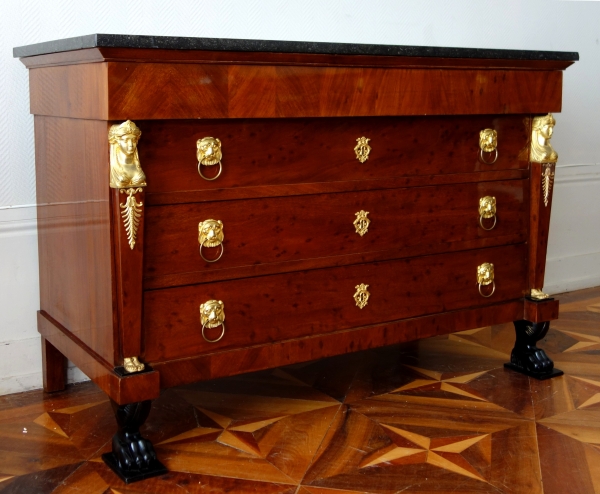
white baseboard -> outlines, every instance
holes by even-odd
[[[556,172],[556,185],[553,198],[551,222],[544,291],[551,294],[561,293],[600,285],[600,204],[598,200],[600,196],[600,164],[591,164],[558,166]]]
[[[21,340],[0,342],[0,395],[16,393],[43,388],[41,349],[40,336]],[[69,362],[67,373],[67,383],[74,383],[89,380],[79,369]]]
[[[551,294],[555,294],[593,287],[600,286],[600,251],[595,253],[552,259],[547,259],[544,292]]]

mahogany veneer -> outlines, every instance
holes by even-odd
[[[526,115],[408,118],[355,118],[249,119],[194,121],[182,120],[144,122],[144,140],[149,141],[145,147],[140,146],[140,158],[146,172],[156,177],[154,182],[148,184],[147,191],[149,195],[195,190],[205,192],[233,188],[239,193],[239,189],[257,186],[383,180],[402,177],[439,176],[442,180],[452,174],[509,170],[528,170],[528,155],[522,151],[530,136],[530,121]],[[199,176],[196,169],[195,142],[205,136],[221,136],[224,168],[218,181],[206,181]],[[483,164],[478,157],[479,148],[472,138],[485,128],[495,128],[502,136],[502,152],[494,164]],[[366,163],[359,165],[353,150],[357,138],[364,134],[375,144]]]
[[[474,242],[515,235],[525,242],[528,221],[527,208],[529,189],[527,180],[512,180],[430,187],[421,187],[302,196],[176,205],[149,208],[145,222],[147,230],[154,232],[156,239],[145,246],[145,276],[155,278],[174,274],[195,272],[199,282],[203,281],[203,275],[242,266],[365,253],[387,250],[395,257],[403,257],[408,252],[428,253],[440,243]],[[217,263],[206,263],[198,254],[196,242],[198,223],[209,218],[220,219],[224,225],[226,254]],[[480,226],[476,207],[480,197],[494,196],[502,207],[502,215],[494,229],[485,232]],[[367,210],[371,221],[366,235],[358,236],[353,225],[356,211]],[[221,249],[206,249],[202,253],[215,259]],[[243,276],[236,270],[232,275]]]
[[[105,46],[57,53],[37,53],[22,59],[30,71],[31,111],[35,114],[41,305],[38,324],[43,337],[45,390],[63,389],[65,356],[87,373],[113,400],[117,416],[133,402],[143,416],[161,388],[344,353],[486,325],[527,320],[541,336],[558,313],[557,302],[526,299],[533,288],[542,289],[552,192],[545,199],[542,184],[543,164],[529,162],[533,117],[561,109],[562,71],[573,62],[550,54],[547,60],[384,56],[149,49]],[[134,120],[143,133],[137,148],[148,185],[135,196],[143,207],[136,244],[131,248],[120,216],[125,195],[109,187],[109,127],[124,120]],[[215,181],[205,181],[197,172],[196,141],[208,135],[222,140],[223,172]],[[224,222],[224,255],[215,263],[204,262],[198,253],[198,222],[211,218]],[[226,328],[222,340],[211,343],[202,338],[199,305],[211,299],[224,301]],[[498,158],[485,163],[479,157],[479,132],[488,127],[498,134]],[[479,198],[494,195],[498,209],[495,228],[486,231],[479,225]],[[476,267],[486,261],[495,265],[495,293],[479,294]],[[358,162],[354,150],[358,137],[369,137],[372,151],[365,163]],[[369,211],[369,232],[360,237],[352,224],[358,211]],[[359,309],[353,297],[356,285],[369,284],[369,304]],[[124,359],[135,356],[147,366],[143,372],[123,374]],[[221,328],[207,328],[208,339],[219,336]],[[214,260],[215,251],[203,251]]]

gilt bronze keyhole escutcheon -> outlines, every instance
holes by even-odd
[[[370,212],[362,210],[354,214],[356,218],[353,223],[355,227],[356,233],[362,237],[368,232],[368,228],[370,224],[370,219],[367,217]]]
[[[354,148],[355,153],[358,160],[363,163],[367,160],[372,149],[368,143],[371,139],[364,137],[356,138],[357,144]]]
[[[364,284],[360,284],[354,287],[356,291],[353,297],[355,301],[356,305],[359,309],[363,309],[368,303],[370,297],[370,293],[368,290],[369,285]]]

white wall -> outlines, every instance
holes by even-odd
[[[581,61],[565,71],[563,113],[558,115],[553,144],[559,154],[547,272],[546,290],[550,293],[600,285],[600,163],[597,141],[597,117],[600,104],[600,2],[513,0],[475,1],[469,0],[301,0],[170,0],[0,0],[0,373],[0,394],[41,387],[41,361],[35,317],[38,308],[37,255],[35,227],[35,202],[33,120],[28,111],[28,81],[26,68],[12,57],[12,47],[98,32],[107,33],[269,39],[574,51],[580,52]],[[81,375],[71,370],[71,379],[81,379]]]

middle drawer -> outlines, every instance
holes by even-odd
[[[163,276],[194,272],[204,272],[252,265],[394,250],[397,257],[443,251],[439,245],[475,241],[469,248],[484,246],[489,239],[506,237],[513,243],[525,240],[527,224],[528,180],[501,181],[440,186],[245,200],[149,207],[145,222],[145,277],[156,280]],[[206,262],[200,254],[199,224],[209,219],[221,221],[221,233],[205,229],[202,254],[208,260],[219,258],[217,262]],[[494,197],[495,215],[483,219],[480,213],[480,199]],[[209,247],[214,243],[206,239],[210,234],[220,245]]]

